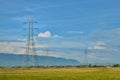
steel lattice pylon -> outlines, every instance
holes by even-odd
[[[85,51],[85,65],[88,66],[88,48],[86,48]]]
[[[28,23],[27,36],[27,44],[25,45],[27,45],[26,49],[26,53],[24,63],[25,63],[25,67],[36,67],[37,65],[37,56],[35,44],[34,35],[34,31],[33,22],[34,24],[33,19],[29,18],[31,19],[28,19]]]

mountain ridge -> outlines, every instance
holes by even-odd
[[[65,66],[70,65],[71,66],[80,65],[80,62],[76,60],[72,59],[67,59],[59,57],[55,57],[49,56],[50,57],[46,56],[38,56],[37,54],[36,58],[38,63],[36,63],[40,66],[47,66],[45,65],[52,66]],[[15,66],[24,66],[24,61],[25,59],[24,58],[28,55],[20,54],[16,54],[8,53],[10,54],[6,53],[0,53],[0,66],[8,66],[6,67],[10,66],[8,67]]]

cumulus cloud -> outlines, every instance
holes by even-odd
[[[43,38],[64,38],[62,36],[58,35],[52,35],[50,31],[44,31],[46,32],[42,32],[38,34],[38,37]]]
[[[50,38],[51,36],[51,32],[49,31],[45,31],[47,32],[42,32],[38,34],[38,37],[45,38]]]

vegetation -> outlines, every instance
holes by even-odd
[[[98,65],[94,64],[96,65],[90,64],[86,65],[79,65],[75,66],[67,65],[64,66],[60,65],[61,66],[56,65],[52,66],[48,65],[34,66],[12,66],[14,67],[10,66],[12,67],[6,66],[6,68],[73,68],[73,67],[76,68],[87,68],[85,67],[90,68],[98,68],[103,67],[101,68],[105,67],[109,67],[118,68],[120,67],[120,64],[106,65]],[[5,68],[4,66],[0,66],[0,68]]]
[[[120,68],[76,68],[72,67],[74,68],[0,68],[0,80],[120,80]]]

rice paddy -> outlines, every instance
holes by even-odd
[[[120,80],[120,68],[1,68],[0,71],[0,80]]]

